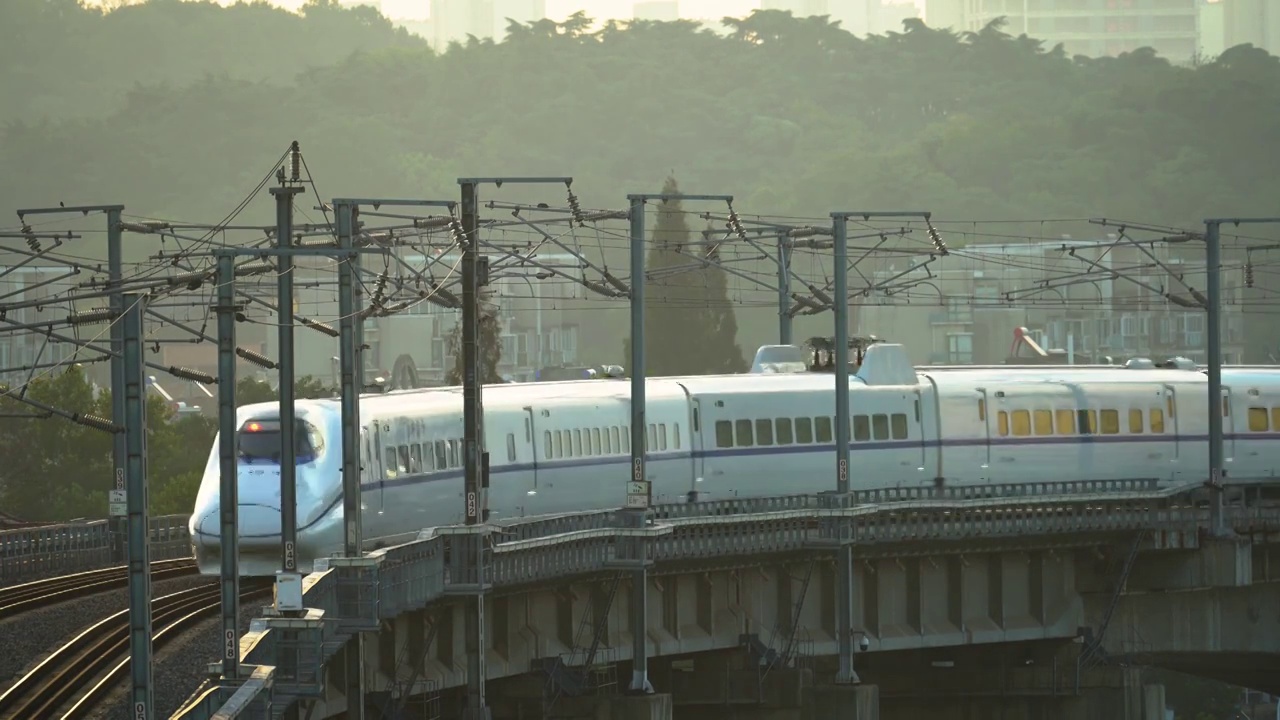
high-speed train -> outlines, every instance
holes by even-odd
[[[1207,376],[1194,369],[1089,366],[912,368],[900,345],[870,346],[859,370],[850,376],[850,484],[853,489],[1097,479],[1154,478],[1173,486],[1204,481],[1208,466]],[[820,492],[835,488],[833,374],[807,372],[647,379],[647,471],[656,503]],[[629,474],[629,379],[486,386],[483,394],[486,442],[490,457],[490,519],[621,507]],[[459,387],[365,395],[360,399],[361,499],[365,537],[384,537],[463,521],[463,399]],[[296,403],[298,555],[302,570],[342,549],[340,406],[338,400],[309,400]],[[238,408],[240,568],[244,575],[270,575],[280,568],[279,420],[275,402]],[[1229,366],[1223,372],[1225,460],[1229,477],[1274,478],[1280,468],[1280,369]],[[219,457],[215,439],[191,520],[191,534],[201,573],[219,573]]]

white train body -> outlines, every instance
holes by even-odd
[[[850,482],[852,489],[1151,477],[1173,486],[1205,480],[1208,466],[1207,376],[1194,370],[1079,367],[911,369],[898,345],[872,346],[859,373],[850,377]],[[647,379],[647,473],[656,503],[813,493],[835,488],[833,374],[796,373],[657,378]],[[629,475],[629,380],[582,381],[488,386],[484,391],[485,433],[490,456],[490,519],[620,507]],[[361,503],[365,537],[385,537],[463,521],[462,396],[459,388],[395,392],[361,397]],[[308,429],[297,469],[298,547],[301,568],[342,550],[340,405],[336,400],[298,401],[296,414]],[[1280,369],[1242,367],[1223,369],[1225,460],[1229,477],[1272,478],[1280,467]],[[239,513],[242,575],[273,574],[280,566],[279,466],[262,452],[242,454],[239,469]],[[190,524],[196,555],[203,573],[219,573],[218,447],[215,441]],[[278,406],[270,402],[239,408],[236,426],[277,417]]]

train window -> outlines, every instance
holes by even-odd
[[[1265,432],[1269,430],[1269,423],[1268,410],[1264,408],[1249,407],[1248,410],[1248,417],[1249,431],[1254,432]]]
[[[410,472],[411,464],[411,460],[408,446],[401,446],[398,448],[399,462],[399,471],[402,473]]]
[[[1095,410],[1078,410],[1078,426],[1080,434],[1097,434],[1097,414]]]
[[[397,476],[397,468],[398,464],[396,456],[396,451],[394,447],[387,447],[384,453],[384,473],[385,477],[392,478]]]
[[[892,439],[907,439],[909,434],[907,418],[906,414],[892,414],[891,419]]]
[[[1067,409],[1059,409],[1055,411],[1055,423],[1057,435],[1071,435],[1075,433],[1075,425],[1076,415],[1075,411]]]
[[[1038,436],[1045,436],[1053,434],[1053,415],[1050,410],[1036,409],[1033,414],[1034,434]]]
[[[667,450],[668,443],[667,432],[667,428],[665,423],[660,423],[658,426],[658,433],[659,449],[663,451]]]
[[[516,458],[516,443],[515,436],[512,432],[507,435],[507,450],[508,462],[515,462]]]
[[[240,459],[249,462],[258,461],[279,462],[281,449],[280,423],[278,419],[259,419],[246,421],[237,434],[237,448]],[[298,464],[310,462],[318,456],[323,448],[323,443],[316,429],[301,419],[295,419],[295,430],[294,434],[295,458]]]
[[[757,419],[755,422],[757,444],[763,446],[774,445],[773,430],[773,424],[771,420],[767,419]]]
[[[612,426],[610,429],[610,452],[620,452],[621,446],[619,438],[619,426]]]
[[[582,447],[582,443],[581,430],[575,427],[572,431],[572,455],[576,457],[582,456],[583,452]]]
[[[1142,434],[1144,431],[1144,415],[1141,409],[1131,409],[1129,412],[1129,432],[1135,434]]]
[[[1162,434],[1164,431],[1164,412],[1160,409],[1154,408],[1149,411],[1149,421],[1150,432],[1154,434]]]
[[[549,430],[544,432],[544,457],[548,458],[552,457],[553,451],[552,433]]]
[[[978,420],[985,422],[986,420],[986,410],[985,399],[978,399]]]
[[[691,431],[695,433],[700,432],[700,415],[699,408],[695,406],[693,409]]]
[[[737,420],[735,423],[735,445],[741,447],[749,447],[754,445],[752,420]]]
[[[914,402],[914,406],[915,422],[919,423],[921,420],[921,411],[920,400],[916,399]]]
[[[447,459],[446,444],[444,440],[435,441],[435,456],[436,464],[435,466],[437,470],[442,470],[448,468]]]
[[[1222,413],[1223,417],[1228,417],[1230,413],[1229,404],[1229,397],[1222,397]]]
[[[1002,410],[998,412],[998,432],[1000,436],[1007,436],[1009,433],[1009,426],[1008,413]]]
[[[559,458],[563,457],[564,444],[562,431],[555,431],[553,434],[553,454],[555,458]]]
[[[631,450],[631,439],[629,430],[625,429],[620,432],[621,440],[621,452],[624,454],[630,454]]]
[[[782,445],[789,445],[793,443],[792,422],[790,418],[781,417],[774,420],[777,444]]]
[[[1016,436],[1027,436],[1031,434],[1030,412],[1026,410],[1014,410],[1012,413],[1012,433]]]
[[[812,423],[810,417],[798,417],[794,420],[796,441],[799,444],[811,444],[813,440]]]
[[[415,443],[410,448],[410,471],[416,473],[422,472],[422,464],[421,445]]]
[[[1280,431],[1280,406],[1271,408],[1271,426],[1273,430]]]
[[[889,429],[888,416],[884,414],[876,414],[872,416],[873,439],[878,440],[889,439]]]
[[[1173,395],[1169,395],[1166,399],[1167,413],[1170,418],[1175,417],[1175,399]]]
[[[655,451],[658,449],[657,434],[657,424],[649,424],[647,438],[645,448],[646,451]]]
[[[829,443],[833,441],[832,422],[830,417],[815,417],[815,423],[816,439],[818,443]]]
[[[870,439],[870,424],[868,415],[856,415],[852,418],[853,422],[852,424],[853,438],[856,441],[866,441]]]
[[[524,423],[526,442],[532,443],[532,425],[531,418],[527,417],[524,419]]]
[[[457,439],[453,439],[448,442],[449,458],[449,466],[455,468],[460,467],[461,463],[459,457],[460,455],[459,448],[461,441]]]
[[[679,450],[681,447],[681,441],[680,428],[678,423],[673,424],[673,433],[674,449]]]
[[[716,446],[719,448],[728,448],[733,446],[733,432],[732,423],[728,421],[723,420],[715,422]]]
[[[1101,412],[1101,429],[1103,434],[1117,434],[1120,430],[1118,411],[1113,409],[1103,409]]]
[[[603,450],[602,445],[601,431],[600,428],[592,428],[591,432],[592,438],[592,455],[601,455]]]

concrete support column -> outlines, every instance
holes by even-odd
[[[879,688],[873,685],[825,685],[805,689],[805,705],[801,714],[802,720],[879,720]]]
[[[672,720],[673,714],[672,695],[665,693],[656,693],[645,695],[630,695],[614,697],[610,701],[610,720]]]

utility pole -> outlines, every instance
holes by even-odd
[[[124,309],[121,288],[123,280],[122,225],[123,205],[91,205],[87,206],[30,208],[16,211],[21,222],[26,215],[105,213],[107,218],[108,290],[108,307],[116,321],[110,326],[110,362],[112,415],[111,421],[120,427],[125,422],[123,336],[123,330],[119,321]],[[113,435],[113,484],[110,488],[118,495],[126,491],[126,441],[123,432]],[[128,535],[127,516],[121,515],[116,519],[115,536],[120,544],[115,549],[117,558],[121,561],[127,560],[123,544]]]
[[[646,350],[644,326],[645,308],[645,203],[650,200],[665,201],[669,200],[718,201],[731,205],[733,198],[728,195],[657,194],[628,194],[630,229],[630,348],[631,460],[626,489],[626,504],[619,514],[627,528],[642,529],[646,527],[652,502],[652,487],[646,473]],[[627,692],[635,694],[652,694],[654,689],[647,675],[647,554],[642,536],[633,541],[639,545],[628,554],[635,559],[631,582],[632,594],[630,598],[633,670]]]
[[[293,260],[289,254],[281,254],[278,259],[277,270],[279,411],[281,448],[280,481],[282,560],[280,576],[284,582],[296,582],[298,573],[296,543],[297,523],[296,468],[296,447],[294,333]],[[284,168],[277,175],[281,187],[270,188],[270,194],[275,198],[277,211],[276,246],[284,251],[292,247],[294,197],[305,190],[300,186],[300,153],[298,141],[294,141],[289,152],[291,172],[286,182]]]
[[[217,256],[217,299],[215,307],[218,327],[219,429],[219,445],[220,575],[223,678],[233,681],[239,679],[239,624],[238,521],[238,463],[236,439],[238,429],[236,399],[236,353],[235,328],[236,318],[234,256],[230,252]]]
[[[922,212],[835,212],[831,214],[833,221],[834,286],[833,307],[835,329],[834,349],[835,393],[836,495],[846,498],[850,492],[849,473],[850,418],[849,413],[849,325],[848,268],[848,218],[859,217],[865,220],[888,217],[918,217],[928,221],[930,214]],[[861,682],[854,668],[853,587],[853,547],[849,538],[842,535],[840,545],[837,551],[837,632],[838,661],[837,684],[857,684]]]
[[[1205,220],[1206,268],[1206,289],[1209,432],[1209,479],[1207,483],[1211,493],[1210,516],[1210,533],[1217,537],[1223,537],[1229,534],[1225,524],[1224,492],[1227,475],[1224,465],[1224,440],[1223,415],[1228,409],[1222,387],[1221,315],[1223,306],[1221,294],[1221,258],[1220,235],[1221,225],[1228,223],[1238,226],[1242,224],[1280,224],[1280,217],[1268,218],[1214,218]]]
[[[127,478],[130,645],[132,717],[136,720],[147,720],[156,717],[153,686],[151,594],[146,443],[147,428],[144,330],[143,322],[147,299],[144,294],[122,294],[123,316],[114,324],[122,326],[124,386],[113,388],[113,394],[123,396],[125,407],[124,434],[126,441],[126,472]]]

